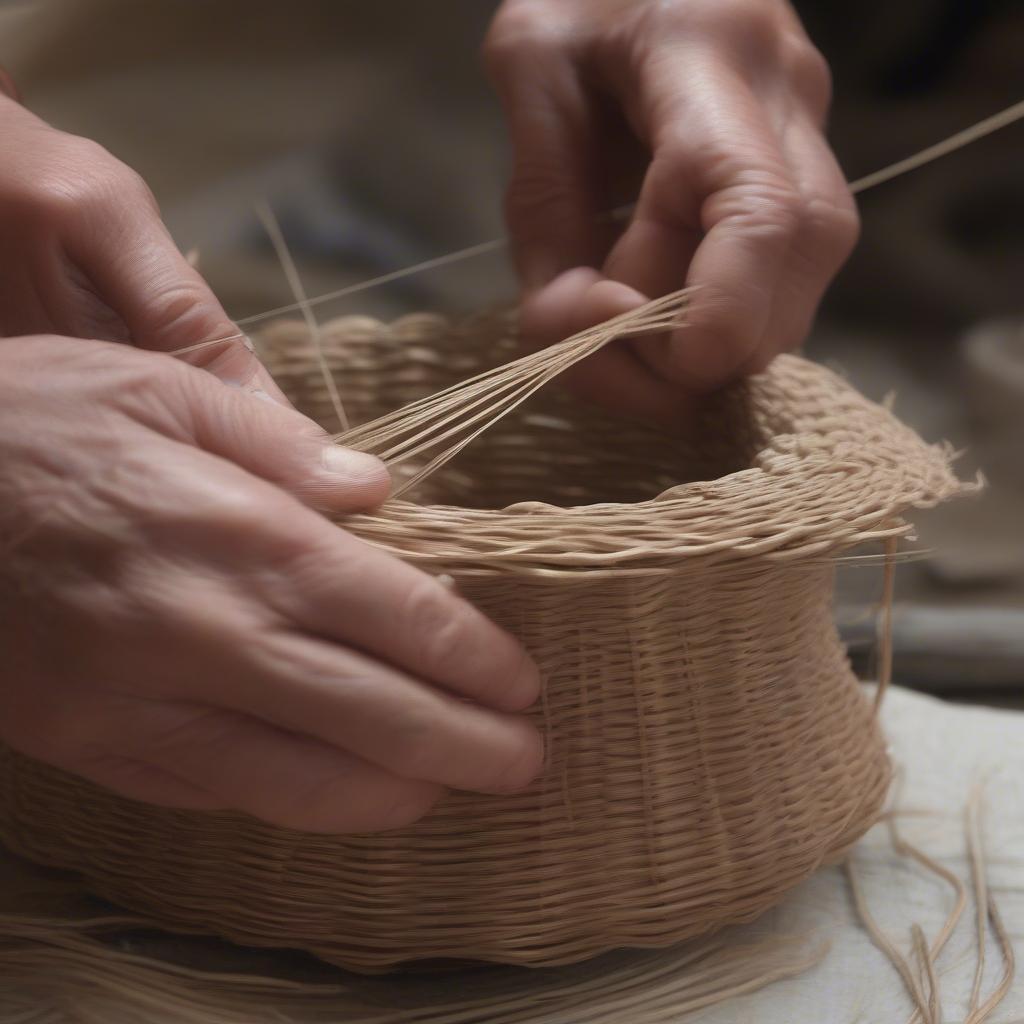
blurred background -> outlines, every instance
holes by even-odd
[[[97,139],[147,178],[181,247],[200,251],[200,267],[233,316],[242,317],[292,300],[283,276],[252,210],[257,199],[269,199],[281,221],[309,294],[315,295],[502,234],[501,198],[510,155],[498,109],[479,67],[478,47],[496,3],[488,1],[245,0],[0,0],[0,63],[13,73],[30,108],[63,129]],[[897,679],[957,699],[1024,706],[1024,123],[862,196],[863,240],[826,301],[807,351],[841,371],[872,398],[896,395],[896,412],[930,440],[948,439],[963,450],[963,474],[984,470],[989,484],[983,495],[922,516],[918,546],[934,551],[929,559],[899,567],[895,624]],[[863,0],[855,6],[798,2],[810,33],[832,65],[836,89],[830,138],[851,180],[922,148],[1024,97],[1024,6],[1015,0]],[[466,311],[514,299],[515,282],[500,252],[322,306],[321,318],[355,312],[387,317],[413,310]],[[878,567],[841,570],[839,615],[856,660],[870,673]]]

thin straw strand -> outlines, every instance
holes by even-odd
[[[980,786],[975,786],[968,801],[966,814],[969,861],[974,888],[976,909],[976,935],[978,948],[975,971],[969,1005],[969,1019],[973,1018],[978,1009],[985,968],[989,902],[980,829],[980,803],[981,793]]]
[[[375,454],[391,466],[440,448],[431,460],[393,490],[391,498],[397,498],[432,474],[488,429],[501,420],[557,376],[617,338],[671,329],[682,325],[681,319],[694,289],[679,290],[585,330],[561,342],[485,372],[335,437],[338,444]]]
[[[290,287],[297,299],[297,306],[301,311],[310,335],[320,372],[329,395],[334,412],[343,430],[349,429],[349,421],[334,379],[324,354],[319,325],[313,315],[299,274],[277,219],[268,203],[261,202],[256,205],[256,212],[269,237]]]
[[[890,537],[885,544],[883,579],[883,590],[880,613],[878,646],[879,654],[879,675],[874,703],[874,712],[877,717],[886,693],[891,682],[893,666],[893,605],[894,595],[896,555],[898,544],[898,538]]]
[[[856,180],[849,185],[850,191],[856,195],[916,169],[967,146],[980,139],[1024,118],[1024,99],[1000,112],[985,119],[913,155]]]
[[[844,866],[850,887],[852,897],[857,914],[875,944],[888,958],[899,974],[920,1015],[926,1024],[939,1024],[934,1019],[929,1001],[925,998],[912,969],[905,958],[881,929],[870,912],[854,864],[854,858],[851,856],[846,859]]]

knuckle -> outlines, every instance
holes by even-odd
[[[823,54],[805,38],[790,38],[784,46],[784,62],[795,88],[810,101],[818,114],[823,115],[831,102],[832,94],[832,74],[828,63]]]
[[[154,409],[166,409],[173,401],[170,396],[180,391],[185,379],[186,365],[172,358],[122,345],[104,344],[99,346],[90,346],[89,350],[81,354],[80,361],[84,368],[102,373],[108,386],[107,398],[111,406],[145,423]]]
[[[158,324],[161,331],[168,333],[188,330],[193,327],[199,328],[205,325],[210,318],[207,293],[198,280],[178,279],[173,281],[155,285],[150,298],[150,307],[154,322]]]
[[[424,674],[473,699],[501,709],[518,710],[533,703],[540,690],[539,671],[522,644],[500,630],[465,601],[432,580],[420,588],[414,588],[407,599],[408,627],[418,639],[418,659]]]
[[[416,639],[420,659],[427,674],[444,676],[457,666],[472,650],[472,632],[469,621],[470,613],[468,606],[448,592],[441,584],[430,578],[426,578],[410,588],[406,598],[403,617],[409,631]]]
[[[745,186],[737,186],[736,193],[740,206],[739,215],[753,232],[785,240],[793,239],[800,231],[803,218],[803,206],[801,196],[793,185],[778,178],[762,178]]]
[[[61,162],[54,164],[54,168],[34,182],[33,194],[37,207],[43,216],[62,220],[92,218],[116,205],[123,205],[126,199],[141,199],[156,206],[151,193],[141,177],[134,171],[118,161],[96,143],[86,139],[73,139]]]
[[[62,175],[50,175],[37,180],[34,189],[35,208],[40,218],[58,224],[65,223],[83,216],[91,215],[111,201],[116,192],[116,185],[104,175],[75,178]]]
[[[860,219],[853,202],[840,203],[817,197],[809,200],[805,205],[803,213],[803,227],[805,235],[816,252],[835,262],[842,262],[856,246],[860,232]]]

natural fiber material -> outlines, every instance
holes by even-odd
[[[679,1024],[701,1010],[748,995],[782,979],[797,977],[824,959],[829,944],[819,936],[777,935],[754,942],[724,942],[715,937],[651,954],[616,955],[573,968],[529,973],[512,968],[475,969],[455,975],[422,973],[389,978],[359,978],[339,972],[313,980],[298,980],[262,973],[282,966],[271,960],[237,969],[238,956],[210,944],[188,951],[201,968],[181,964],[182,948],[175,957],[161,956],[161,943],[146,932],[131,932],[130,953],[117,940],[131,925],[130,920],[81,920],[0,914],[0,1024],[316,1024],[579,1024]],[[226,959],[231,969],[209,969]],[[140,955],[138,948],[157,947]]]
[[[355,969],[373,970],[410,960],[477,959],[535,965],[571,962],[620,946],[657,947],[755,917],[823,862],[837,858],[876,820],[890,773],[877,723],[848,666],[832,624],[832,559],[859,541],[905,534],[904,509],[934,503],[958,491],[946,449],[932,448],[822,367],[784,356],[765,374],[708,403],[686,428],[669,435],[586,410],[552,387],[515,410],[399,501],[344,521],[345,528],[429,571],[448,574],[461,593],[524,640],[542,668],[546,689],[535,715],[546,736],[549,762],[544,777],[525,793],[503,797],[453,793],[421,824],[389,834],[335,838],[295,834],[234,815],[175,812],[135,804],[8,752],[0,761],[0,837],[16,851],[46,863],[79,869],[98,892],[175,928],[212,932],[251,945],[298,946]],[[364,422],[511,359],[515,351],[506,317],[452,323],[418,315],[388,326],[355,317],[322,328],[324,351],[353,422]],[[286,323],[267,333],[265,359],[281,385],[306,412],[326,419],[331,405],[306,328]]]

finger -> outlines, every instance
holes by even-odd
[[[505,112],[514,151],[513,171],[506,198],[506,215],[521,280],[527,292],[543,286],[569,267],[597,265],[608,247],[611,227],[598,216],[602,212],[603,190],[595,170],[601,164],[596,149],[595,113],[575,68],[555,33],[504,31],[498,29],[485,47],[487,64]]]
[[[287,401],[200,274],[185,260],[162,223],[154,200],[142,180],[125,168],[120,178],[121,195],[104,199],[103,193],[83,197],[66,231],[65,242],[69,257],[108,306],[121,318],[134,345],[156,351],[172,352],[220,339],[232,339],[187,354],[189,362],[242,389],[262,391],[279,401]]]
[[[442,795],[442,788],[432,783],[399,778],[349,754],[312,739],[289,734],[245,715],[197,706],[155,703],[139,706],[133,727],[124,743],[136,759],[186,786],[205,791],[222,807],[244,812],[274,825],[306,831],[330,833],[373,831],[402,827],[422,817]],[[123,780],[114,780],[117,787],[124,786]]]
[[[809,333],[820,302],[828,286],[855,246],[859,232],[859,220],[855,203],[844,176],[815,119],[808,114],[795,114],[787,120],[781,136],[782,148],[790,165],[800,195],[801,213],[797,232],[775,296],[767,329],[760,349],[741,371],[748,373],[761,371],[779,353],[796,349]]]
[[[321,427],[295,410],[238,389],[228,388],[206,373],[176,362],[167,362],[160,368],[165,371],[154,375],[149,393],[139,389],[125,399],[133,402],[133,416],[164,435],[181,440],[238,465],[249,472],[283,488],[314,508],[340,513],[365,510],[381,504],[390,489],[390,478],[384,465],[374,456],[335,445]]]
[[[612,248],[602,267],[602,272],[610,279],[626,284],[647,296],[660,296],[682,287],[690,264],[700,240],[700,231],[695,199],[683,178],[677,174],[678,168],[659,164],[656,156],[645,178],[637,206],[621,238]],[[674,194],[670,202],[673,208],[667,208],[666,195],[669,191]]]
[[[262,600],[309,633],[351,645],[419,678],[435,683],[451,693],[499,710],[513,712],[524,710],[537,700],[541,686],[538,668],[519,642],[436,579],[326,524],[308,539],[303,553],[281,565],[274,574],[265,574],[254,583]]]
[[[759,349],[770,321],[774,298],[798,228],[801,199],[788,164],[758,100],[738,75],[716,63],[703,64],[695,53],[689,64],[656,81],[648,106],[659,114],[650,131],[654,153],[633,220],[605,265],[616,279],[647,280],[665,290],[684,282],[698,289],[687,315],[688,327],[656,345],[638,341],[637,348],[661,376],[688,387],[705,390],[725,382]],[[668,267],[678,276],[668,284]],[[699,241],[686,265],[696,237]]]
[[[540,769],[543,755],[538,734],[526,720],[482,708],[449,686],[447,692],[390,665],[396,649],[416,653],[402,633],[420,629],[425,670],[433,657],[462,658],[513,682],[527,664],[521,649],[464,602],[422,598],[424,582],[444,593],[441,585],[310,514],[278,492],[250,483],[242,493],[248,504],[240,513],[232,506],[212,531],[203,492],[213,477],[244,476],[237,470],[184,485],[182,514],[171,501],[164,522],[151,525],[144,536],[146,547],[160,552],[134,580],[167,635],[184,638],[190,662],[203,671],[182,671],[173,660],[121,672],[135,694],[141,678],[152,700],[181,699],[253,715],[290,732],[313,736],[398,774],[469,789],[503,792],[526,785]],[[320,591],[334,587],[351,591],[317,620],[302,620],[303,601],[316,608]],[[475,687],[482,687],[461,662],[450,662],[443,683],[469,675]],[[175,480],[181,469],[172,457],[161,469]],[[196,467],[205,456],[181,445]],[[456,640],[438,642],[433,629]],[[354,640],[340,644],[334,639],[352,634]],[[346,567],[363,559],[358,572]]]
[[[655,421],[667,427],[677,427],[688,415],[687,407],[679,401],[678,391],[665,383],[637,353],[631,338],[613,342],[565,372],[562,379],[580,396],[599,405],[614,407],[619,414],[644,421]],[[577,268],[563,274],[524,302],[520,327],[531,347],[543,347],[639,306],[649,300],[633,288],[606,278],[596,270]]]
[[[226,672],[218,686],[217,699],[222,706],[253,715],[290,733],[315,737],[337,750],[348,752],[402,778],[424,780],[464,790],[501,794],[524,788],[539,774],[543,763],[542,743],[536,729],[525,719],[496,713],[434,689],[379,662],[348,649],[289,632],[269,630],[250,646],[245,672]]]

